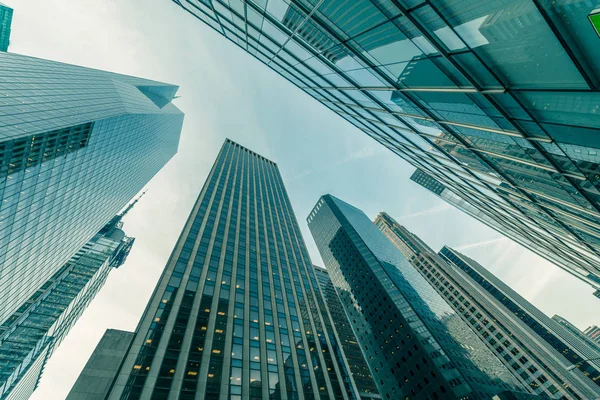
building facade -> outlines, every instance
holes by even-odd
[[[232,0],[173,0],[180,6],[411,164],[432,176],[475,211],[481,222],[495,224],[505,235],[520,237],[520,241],[594,287],[600,288],[600,174],[599,105],[600,55],[596,50],[600,40],[586,16],[598,5],[592,0],[555,1],[445,0],[327,0],[319,1],[299,0],[263,2]]]
[[[276,164],[227,139],[217,158],[137,328],[134,340],[112,388],[110,399],[168,398],[189,399],[358,399],[358,393],[346,361],[337,356],[340,347],[330,320],[298,225]]]
[[[504,390],[524,391],[510,373],[457,314],[376,227],[362,211],[330,195],[325,195],[320,199],[308,218],[309,227],[371,371],[383,399],[407,398],[416,399],[487,399]]]
[[[363,355],[355,335],[331,280],[329,274],[325,268],[314,266],[315,273],[328,308],[334,325],[341,343],[343,353],[350,367],[350,371],[358,389],[360,397],[364,400],[381,398],[377,390],[377,387],[370,372],[368,365]]]
[[[15,400],[27,400],[38,385],[45,363],[62,341],[104,284],[111,270],[123,264],[133,245],[134,239],[126,236],[122,229],[121,214],[114,218],[87,243],[64,265],[31,296],[27,301],[0,326],[0,399]]]
[[[183,115],[171,102],[178,88],[168,84],[8,53],[0,52],[0,221],[0,325],[12,315],[135,196],[177,151]]]
[[[124,331],[112,329],[107,329],[79,376],[73,387],[65,400],[105,400],[109,391],[115,375],[119,368],[129,348],[134,336],[133,332]]]
[[[1,3],[0,4],[0,51],[7,52],[10,41],[11,28],[13,12],[13,9]]]
[[[577,327],[564,318],[558,315],[555,315],[551,318],[558,323],[570,332],[575,335],[588,344],[593,347],[598,351],[600,351],[600,343],[594,341]],[[591,326],[586,329],[586,331],[591,328],[593,329],[596,326]]]
[[[375,224],[421,274],[488,346],[505,365],[532,393],[551,398],[588,399],[600,397],[600,370],[593,364],[582,365],[580,371],[568,371],[567,367],[582,361],[593,355],[595,350],[579,339],[563,329],[534,306],[509,288],[497,278],[488,272],[484,276],[482,266],[472,267],[475,263],[456,251],[446,247],[439,254],[383,211],[376,217]],[[477,273],[477,279],[471,277]],[[466,272],[467,267],[472,273]]]

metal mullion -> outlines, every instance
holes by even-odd
[[[518,131],[509,131],[477,125],[441,120],[437,121],[431,118],[427,117],[394,111],[389,111],[382,109],[353,104],[350,104],[325,100],[334,104],[343,105],[350,107],[359,108],[376,112],[381,112],[404,117],[418,119],[437,123],[439,124],[455,126],[501,134],[507,136],[524,138]],[[526,139],[551,143],[553,141],[549,139],[530,137]]]
[[[243,19],[245,27],[245,35],[246,47],[246,51],[249,52],[248,49],[249,42],[248,37],[248,19],[247,6],[247,2],[244,0],[243,0],[244,4],[244,19]]]
[[[427,37],[431,40],[433,39],[432,43],[437,43],[434,38],[432,38],[430,34],[424,30],[422,26],[409,14],[406,14],[406,9],[396,0],[391,0],[406,16],[420,32],[422,34]],[[336,34],[332,32],[322,23],[315,19],[314,20],[319,23],[319,25],[335,38],[340,41]],[[430,112],[422,107],[419,103],[410,98],[410,99],[414,105],[420,108],[433,118]],[[355,55],[368,65],[372,64],[358,53],[359,52],[354,51],[353,52]],[[374,69],[383,79],[393,85],[394,83],[389,80],[385,75]],[[497,171],[504,179],[509,181],[510,183],[514,185],[511,180],[507,179],[501,172],[491,165],[488,165],[493,169]],[[461,137],[457,136],[454,132],[450,131],[450,133],[458,137],[456,138],[462,142],[464,141]],[[436,47],[440,53],[444,54],[446,53],[444,49],[440,49],[437,45]],[[456,66],[459,72],[463,73],[461,66]],[[453,60],[449,60],[453,65],[456,64]],[[467,74],[463,74],[467,78],[471,77]],[[486,164],[490,164],[488,162],[482,159]],[[523,214],[527,219],[531,218]],[[353,81],[351,78],[346,80]],[[376,101],[377,105],[381,102]],[[476,89],[477,87],[475,84],[474,86]],[[354,50],[352,47],[350,50]],[[470,81],[472,79],[466,79]],[[442,153],[446,153],[443,150]],[[345,77],[346,79],[345,75],[341,75]],[[434,146],[437,148],[439,146]]]
[[[569,47],[566,43],[541,5],[538,0],[533,0],[534,4],[567,53],[578,70],[584,78],[590,88],[596,88],[574,56]],[[600,207],[595,204],[592,199],[571,180],[573,176],[566,172],[562,172],[558,165],[540,148],[539,144],[532,142],[532,145],[542,156],[549,163],[560,173],[564,176],[567,181],[585,198],[596,211],[600,212]],[[531,118],[534,123],[547,135],[551,138],[546,131],[531,114],[528,109],[523,106],[522,102],[508,91],[510,95],[517,103]],[[482,92],[483,95],[509,122],[512,118],[497,103],[492,97]],[[429,0],[424,0],[445,24],[456,34],[455,29],[439,11]],[[492,71],[476,52],[472,51],[472,53],[480,63],[498,82],[503,83],[494,71]],[[524,138],[531,140],[525,132],[517,125],[514,125]],[[470,76],[459,70],[471,82]],[[424,33],[422,29],[416,28],[422,33]],[[397,0],[391,0],[397,5]],[[454,60],[448,60],[454,65]],[[551,142],[555,141],[551,139]]]
[[[547,12],[539,2],[539,0],[531,0],[549,27],[567,55],[571,61],[583,78],[588,86],[592,89],[597,89],[597,85],[593,81],[577,57],[573,52],[568,44],[551,19]]]
[[[486,89],[479,90],[474,88],[462,87],[450,88],[438,87],[440,88],[432,87],[389,87],[383,87],[375,86],[373,87],[357,86],[355,87],[320,87],[321,89],[328,90],[346,91],[347,90],[372,91],[387,91],[410,92],[423,92],[446,93],[482,93],[505,94],[505,89],[494,89],[484,90]],[[367,68],[378,71],[378,65],[372,65]]]
[[[301,22],[292,32],[290,36],[288,36],[287,40],[281,45],[279,49],[273,56],[269,61],[267,64],[268,67],[269,65],[287,44],[291,39],[295,37],[297,33],[311,17],[316,11],[319,6],[321,5],[324,0],[319,0],[319,1],[308,14],[306,14],[305,18]]]
[[[421,33],[426,36],[431,36],[428,32],[424,31],[417,22],[412,16],[407,14],[406,16]],[[340,42],[342,42],[341,41],[334,32],[331,32],[324,24],[320,22],[315,18],[312,19],[322,28],[328,33]],[[485,163],[489,165],[492,169],[496,170],[499,174],[501,176],[506,180],[508,180],[514,187],[514,183],[504,175],[504,174],[497,170],[497,168],[493,166],[486,161],[482,159]],[[404,12],[406,11],[404,7],[403,6],[399,4],[397,0],[392,0],[392,1],[400,10]],[[352,52],[357,55],[358,59],[359,58],[368,65],[372,64],[366,60],[355,51]],[[382,76],[384,80],[389,82],[389,79],[384,75],[375,69],[375,71],[377,71],[378,75]],[[417,106],[422,109],[424,108],[421,106],[411,98],[412,103]],[[369,95],[370,98],[375,101],[376,104],[382,104],[376,99]],[[445,50],[441,49],[437,45],[438,51],[441,50],[440,53],[445,54]],[[349,81],[355,81],[352,79],[347,78],[344,74],[340,75]],[[461,66],[456,66],[459,71],[459,72],[463,73],[462,70]],[[467,74],[463,74],[466,78],[470,78],[471,77]],[[449,60],[453,65],[456,64],[453,60]],[[425,109],[426,113],[430,115],[429,111]],[[523,213],[523,214],[527,219],[531,218],[527,216]],[[263,12],[263,17],[269,17],[268,15],[264,15],[264,13]],[[565,227],[569,232],[573,233],[569,229]],[[462,142],[464,140],[461,138],[458,139]],[[453,132],[450,133],[456,136],[457,135]],[[437,43],[434,39],[432,43]],[[309,53],[313,53],[309,48]],[[310,66],[305,66],[308,68],[312,70],[313,69],[308,67]],[[259,14],[262,10],[258,10]],[[532,200],[533,204],[534,203],[536,202]],[[302,11],[306,12],[306,9]],[[297,59],[297,57],[292,57]],[[355,50],[353,49],[351,48],[351,50]],[[298,6],[300,7],[299,3]],[[477,86],[473,86],[476,87],[477,89]],[[347,47],[347,45],[344,46]],[[337,70],[337,68],[334,69]]]

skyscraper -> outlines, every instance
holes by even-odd
[[[358,394],[346,360],[337,356],[339,345],[330,322],[307,250],[276,164],[228,139],[221,149],[137,328],[133,341],[112,388],[110,399],[168,398],[189,399],[358,399]]]
[[[11,27],[12,21],[13,9],[1,3],[0,4],[0,51],[7,52],[10,41]]]
[[[583,363],[579,370],[569,371],[567,367],[584,361],[589,358],[600,357],[595,348],[563,328],[485,269],[465,256],[447,247],[443,248],[439,254],[435,252],[421,240],[402,226],[386,213],[382,211],[374,222],[395,246],[461,317],[468,324],[515,376],[533,393],[553,398],[590,399],[600,397],[600,363]]]
[[[134,337],[134,333],[130,332],[112,329],[107,329],[68,395],[66,400],[104,400],[108,394],[113,380],[115,371],[118,369]]]
[[[382,397],[389,399],[407,398],[416,399],[487,399],[506,389],[522,389],[510,373],[457,314],[375,226],[362,211],[330,195],[325,195],[317,203],[308,218],[308,224],[357,339]]]
[[[598,326],[594,325],[589,327],[584,330],[584,334],[588,337],[594,342],[598,344],[600,344],[600,329]]]
[[[570,332],[588,344],[593,347],[598,351],[600,351],[600,343],[594,341],[577,327],[564,318],[558,315],[554,315],[552,318]],[[589,326],[586,330],[595,327],[593,326]]]
[[[237,0],[173,1],[379,142],[445,186],[476,217],[542,255],[596,288],[600,288],[600,138],[599,106],[600,60],[598,36],[586,17],[597,4],[587,0],[560,1],[484,0],[354,0],[244,2]]]
[[[326,269],[320,267],[314,266],[315,273],[323,294],[340,340],[343,353],[350,367],[350,371],[358,389],[360,397],[364,400],[381,398],[377,390],[377,387],[370,372],[350,323],[345,313],[343,306],[338,297],[332,282]]]
[[[45,363],[62,341],[104,284],[111,270],[123,264],[135,240],[126,236],[122,229],[121,213],[114,218],[87,243],[0,326],[0,399],[15,400],[27,400],[38,385]]]
[[[0,52],[0,318],[0,325],[15,312],[134,197],[177,151],[183,115],[171,102],[178,88],[168,84],[9,53]]]

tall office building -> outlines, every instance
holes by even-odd
[[[575,335],[588,344],[593,347],[598,351],[600,351],[600,343],[594,341],[577,327],[564,318],[558,315],[555,315],[551,318],[554,320],[570,332]],[[595,326],[592,326],[587,329],[593,328]]]
[[[525,245],[596,288],[600,288],[600,142],[599,95],[600,67],[599,38],[586,16],[597,6],[594,1],[450,0],[355,0],[241,2],[237,0],[173,1],[379,142],[445,186],[477,218]]]
[[[132,341],[135,334],[130,332],[112,329],[107,329],[71,390],[65,400],[104,400],[108,394],[113,380],[115,371],[117,371]]]
[[[599,327],[594,325],[589,327],[584,330],[584,334],[597,344],[600,344],[600,329]]]
[[[63,340],[95,296],[103,286],[111,270],[123,264],[135,240],[126,236],[122,229],[121,217],[125,214],[120,214],[115,217],[87,243],[0,326],[0,399],[13,400],[27,400],[38,384],[46,362]]]
[[[600,364],[584,363],[578,371],[568,371],[567,367],[593,357],[600,357],[600,353],[579,338],[564,329],[482,267],[458,252],[446,247],[438,254],[417,237],[402,226],[386,213],[382,212],[377,216],[375,223],[394,245],[462,318],[468,324],[515,376],[533,393],[553,398],[588,399],[600,397]]]
[[[338,356],[339,344],[329,318],[307,250],[276,164],[228,139],[221,149],[137,328],[135,336],[111,391],[110,399],[168,398],[189,399],[358,399],[358,393],[346,361]]]
[[[314,266],[316,276],[340,340],[343,352],[350,367],[350,371],[358,389],[360,397],[364,400],[381,398],[377,390],[377,387],[370,372],[368,365],[363,355],[353,330],[331,280],[329,274],[325,268]]]
[[[0,51],[7,52],[10,41],[11,28],[13,12],[13,9],[1,3],[0,4]]]
[[[321,198],[308,217],[309,227],[377,385],[382,398],[391,399],[407,398],[416,399],[487,399],[506,389],[522,389],[510,373],[457,314],[375,226],[362,211],[330,195]]]
[[[116,214],[133,198],[177,151],[183,115],[171,102],[178,88],[173,85],[9,53],[0,53],[0,325],[8,319]]]

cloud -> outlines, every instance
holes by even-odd
[[[495,239],[477,242],[456,247],[454,248],[458,251],[466,250],[467,249],[481,247],[486,246],[492,244],[496,244],[499,242],[503,242],[508,240],[509,239],[505,237],[501,237]]]
[[[431,215],[447,211],[453,209],[453,206],[447,203],[444,203],[426,210],[403,216],[398,219],[403,220],[410,218],[425,216]]]
[[[387,151],[384,147],[377,145],[377,146],[361,148],[360,150],[351,154],[345,158],[343,158],[336,162],[324,166],[320,168],[308,169],[286,180],[287,183],[312,175],[337,168],[343,165],[359,160],[368,158],[373,157]]]

